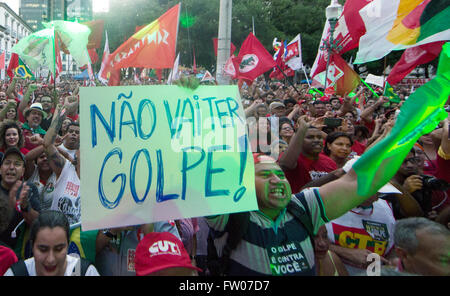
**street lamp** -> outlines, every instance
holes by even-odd
[[[327,87],[327,79],[329,63],[331,54],[335,50],[339,51],[343,47],[338,45],[339,40],[334,40],[333,37],[335,29],[338,19],[341,14],[343,9],[342,5],[339,4],[338,0],[331,0],[330,5],[326,9],[326,17],[330,25],[330,32],[328,40],[323,39],[324,43],[321,47],[321,50],[327,50],[327,61],[325,77],[325,90]]]

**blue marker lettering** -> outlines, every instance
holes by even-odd
[[[181,197],[182,195],[182,200],[185,200],[186,191],[187,179],[187,173],[188,171],[193,169],[199,165],[203,160],[205,157],[205,151],[201,148],[196,146],[192,146],[190,147],[186,147],[181,150],[183,150],[182,167],[181,171],[182,173],[182,192]],[[187,150],[195,150],[201,153],[200,159],[190,165],[188,165],[188,155]]]
[[[150,188],[152,180],[152,166],[150,157],[149,153],[147,149],[139,149],[134,155],[131,162],[130,171],[130,187],[131,193],[135,202],[139,204],[144,202],[146,198]],[[148,177],[146,190],[144,195],[141,200],[138,197],[136,191],[135,179],[136,175],[136,167],[139,157],[139,156],[142,152],[143,153],[146,159],[148,168]]]
[[[116,198],[112,203],[106,197],[103,189],[103,185],[102,181],[103,177],[103,172],[106,162],[114,155],[119,155],[119,164],[122,160],[122,152],[120,148],[115,148],[107,154],[102,165],[99,178],[98,187],[99,198],[101,203],[105,208],[109,209],[113,209],[117,207],[123,195],[125,189],[126,179],[126,175],[122,173],[115,176],[112,180],[113,184],[117,179],[119,177],[121,177],[121,186],[120,191]]]
[[[113,143],[115,136],[115,102],[112,102],[110,115],[111,114],[109,125],[108,124],[106,120],[100,112],[98,108],[94,103],[90,107],[91,128],[92,140],[92,148],[96,146],[97,144],[97,134],[96,121],[96,117],[98,117],[100,121],[103,125],[111,143]]]
[[[215,174],[221,173],[225,171],[225,169],[221,168],[214,168],[212,167],[213,159],[213,152],[221,150],[222,151],[230,150],[231,148],[230,146],[226,145],[220,145],[216,146],[212,146],[208,149],[207,160],[206,176],[205,185],[205,197],[216,196],[224,195],[228,196],[229,195],[229,191],[228,189],[220,190],[213,190],[211,189],[212,185],[212,175]]]

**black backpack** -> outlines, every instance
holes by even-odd
[[[230,214],[229,219],[225,227],[224,231],[229,233],[222,253],[222,257],[218,256],[217,251],[214,244],[214,240],[212,234],[212,230],[209,231],[207,242],[207,265],[210,276],[222,276],[227,275],[229,264],[229,260],[231,253],[237,246],[245,234],[247,232],[250,218],[250,212],[242,212],[240,213],[236,213]],[[311,216],[306,206],[303,202],[305,209],[301,208],[299,205],[292,201],[291,200],[287,206],[287,211],[291,213],[304,227],[312,241],[313,240],[314,234]]]
[[[25,264],[24,260],[20,260],[14,264],[10,267],[15,277],[16,276],[29,276],[29,274]],[[80,257],[81,261],[81,275],[85,277],[87,270],[91,264],[91,262],[86,259]]]

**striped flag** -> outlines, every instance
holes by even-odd
[[[359,11],[365,25],[366,33],[359,39],[359,49],[356,57],[355,64],[365,63],[379,59],[383,57],[393,50],[400,50],[433,42],[450,40],[450,6],[448,0],[433,1],[431,0],[374,0]]]

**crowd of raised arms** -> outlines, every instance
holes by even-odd
[[[289,83],[285,81],[267,81],[260,77],[251,84],[238,86],[249,129],[255,136],[250,138],[255,166],[255,188],[259,211],[165,221],[149,224],[82,232],[74,226],[81,223],[79,180],[88,177],[80,175],[79,81],[63,79],[54,85],[17,78],[1,83],[0,95],[0,275],[10,276],[19,275],[57,276],[68,275],[130,276],[153,275],[244,276],[273,275],[362,276],[377,273],[372,264],[379,263],[378,275],[450,275],[450,155],[449,118],[445,119],[431,132],[420,137],[390,181],[370,196],[358,195],[357,177],[352,166],[362,155],[388,135],[395,123],[401,107],[410,94],[411,86],[394,87],[398,101],[383,96],[381,90],[360,85],[351,96],[325,95],[323,89],[316,89],[305,83]],[[68,198],[67,188],[79,192]],[[133,85],[132,81],[125,80],[121,85]],[[144,84],[160,84],[154,80]]]

